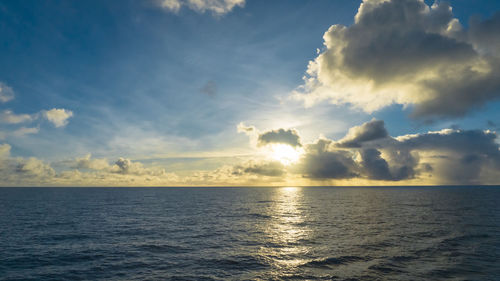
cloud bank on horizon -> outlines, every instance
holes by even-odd
[[[1,185],[94,185],[98,186],[117,185],[131,186],[144,185],[212,185],[285,184],[291,182],[298,184],[341,184],[345,185],[374,184],[396,185],[403,184],[494,184],[500,175],[500,152],[496,133],[490,131],[447,129],[424,133],[394,137],[388,135],[383,121],[374,119],[359,126],[351,128],[345,136],[337,141],[322,137],[311,143],[303,144],[304,152],[296,162],[286,165],[269,157],[251,159],[235,165],[226,165],[212,171],[198,171],[184,177],[171,173],[160,167],[145,167],[142,163],[121,157],[114,161],[103,158],[92,158],[90,154],[80,158],[56,163],[60,171],[56,171],[50,164],[33,157],[29,158],[10,157],[10,144],[0,144],[0,161]],[[284,129],[262,132],[261,137],[271,133],[289,131]],[[289,130],[298,136],[296,130]],[[273,145],[272,141],[263,145]]]
[[[500,99],[500,11],[487,20],[472,18],[467,27],[463,26],[448,3],[437,1],[429,6],[422,0],[363,0],[351,24],[333,24],[323,35],[324,46],[309,63],[302,85],[288,93],[289,99],[282,100],[280,105],[299,121],[304,110],[317,111],[323,101],[333,104],[332,108],[345,108],[350,112],[361,112],[363,121],[346,126],[342,136],[324,136],[322,131],[317,131],[314,138],[308,137],[304,130],[314,126],[313,121],[302,127],[282,125],[266,126],[263,107],[276,108],[249,94],[237,102],[226,102],[225,82],[211,78],[213,64],[202,65],[203,59],[190,52],[184,59],[198,68],[209,69],[201,85],[192,84],[196,95],[184,97],[175,93],[196,105],[184,116],[172,107],[160,108],[168,114],[132,124],[134,109],[141,115],[139,103],[148,104],[152,107],[165,101],[174,103],[173,95],[164,100],[157,94],[150,100],[134,99],[134,106],[108,114],[110,120],[99,120],[76,106],[82,99],[66,107],[64,101],[33,106],[25,110],[9,105],[25,98],[9,80],[0,84],[0,186],[159,186],[284,185],[369,185],[500,184],[500,149],[498,135],[495,131],[486,129],[463,129],[450,125],[409,134],[390,134],[390,124],[398,120],[372,117],[395,103],[409,110],[413,121],[456,120]],[[99,151],[79,151],[78,157],[61,156],[51,161],[38,157],[26,156],[30,151],[20,144],[31,141],[38,145],[37,137],[46,131],[54,135],[44,142],[71,136],[84,142],[93,137],[72,126],[86,116],[88,123],[82,124],[109,123],[113,125],[99,127],[99,133],[118,132],[107,144],[96,140]],[[180,10],[185,8],[195,11],[194,16],[210,12],[209,20],[220,20],[226,14],[246,6],[245,0],[155,0],[156,7],[173,13],[159,13],[177,18]],[[175,143],[188,143],[195,148],[190,155],[175,150],[180,156],[162,158],[165,139]],[[237,113],[217,119],[206,113],[196,115],[198,110],[220,103],[222,111],[236,108]],[[142,139],[148,155],[132,158],[126,148],[139,146]],[[124,94],[118,98],[104,95],[90,102],[116,99],[118,104],[125,103]],[[166,127],[156,131],[134,130],[132,125],[152,129],[152,122]],[[238,63],[248,68],[243,59],[249,50],[238,50]],[[211,137],[196,141],[197,131],[209,131]],[[216,130],[214,124],[230,124],[232,131]],[[256,118],[240,113],[247,106]],[[300,101],[300,109],[294,108],[291,100]],[[138,96],[155,89],[149,85]],[[196,121],[185,124],[181,119],[187,117]],[[101,153],[113,149],[120,155]]]

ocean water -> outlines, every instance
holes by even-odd
[[[394,187],[388,188],[284,187],[280,188],[0,188],[0,280],[500,280],[500,187]]]

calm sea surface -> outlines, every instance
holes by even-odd
[[[315,187],[289,188],[0,188],[0,280],[449,280],[500,280],[500,187],[350,188]]]

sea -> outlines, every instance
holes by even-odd
[[[187,187],[171,188],[0,188],[0,280],[500,280],[500,187],[448,186],[444,187]]]

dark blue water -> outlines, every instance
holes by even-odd
[[[500,188],[489,187],[375,188],[314,188],[0,188],[0,280],[333,280],[500,280]]]

